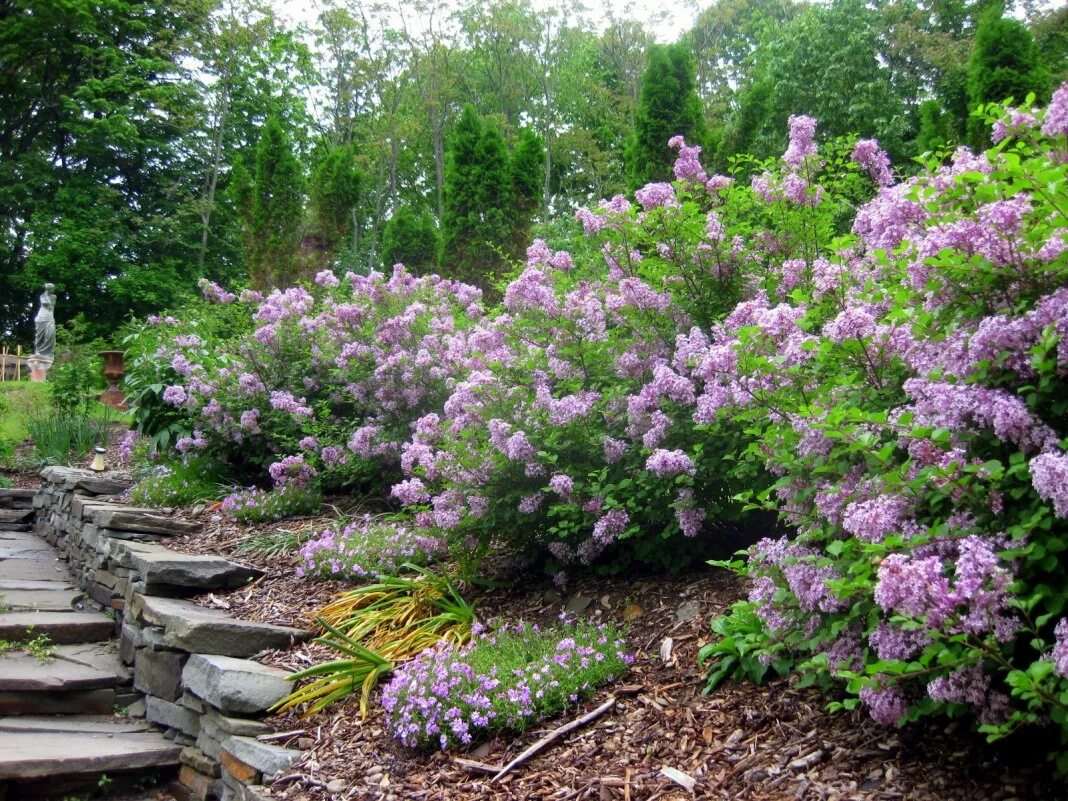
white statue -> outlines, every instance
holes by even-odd
[[[44,287],[44,291],[40,297],[40,308],[35,319],[36,326],[35,335],[35,348],[34,355],[44,357],[54,358],[56,334],[54,312],[56,297],[54,290],[54,284],[46,283]]]

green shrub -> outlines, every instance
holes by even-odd
[[[84,459],[96,444],[107,440],[108,421],[93,420],[86,414],[71,414],[59,412],[52,412],[42,416],[31,418],[27,424],[29,436],[33,443],[33,454],[30,460],[36,464],[66,464]]]
[[[136,504],[159,507],[182,506],[202,500],[219,500],[225,493],[225,481],[217,465],[205,458],[187,458],[157,465],[151,468],[148,473],[131,491],[131,501]]]

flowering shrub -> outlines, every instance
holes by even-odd
[[[834,706],[864,706],[878,722],[892,724],[933,713],[972,710],[992,737],[1049,717],[1068,735],[1064,607],[1068,594],[1059,554],[1068,549],[1065,414],[1068,409],[1068,221],[1064,204],[1068,87],[1061,87],[1045,115],[1036,111],[1031,123],[1016,117],[997,146],[980,156],[961,148],[950,160],[898,185],[886,182],[883,161],[864,149],[853,155],[867,162],[882,189],[858,211],[851,234],[834,241],[834,255],[806,262],[788,296],[769,287],[743,303],[708,334],[694,334],[683,344],[697,388],[697,414],[746,429],[754,440],[748,449],[778,480],[752,500],[773,507],[799,533],[792,541],[767,539],[751,549],[747,565],[733,565],[751,578],[750,597],[714,627],[721,639],[704,650],[713,683],[733,673],[759,677],[767,667],[800,669],[810,682],[840,678],[851,697]]]
[[[317,487],[294,484],[284,484],[265,491],[257,487],[234,491],[223,499],[220,510],[231,520],[241,523],[254,523],[275,521],[298,516],[314,514],[319,511],[322,501],[321,494]]]
[[[343,280],[324,270],[311,286],[276,290],[265,297],[250,291],[238,297],[211,284],[204,287],[207,298],[225,307],[245,306],[250,327],[227,340],[206,340],[177,322],[153,352],[154,359],[166,365],[160,376],[171,380],[160,392],[161,401],[179,414],[189,432],[173,443],[179,452],[208,452],[254,483],[338,488],[347,484],[373,488],[399,466],[399,443],[408,438],[412,421],[439,407],[458,374],[468,373],[466,337],[471,324],[482,317],[481,290],[434,276],[415,278],[398,265],[390,276],[347,274]]]
[[[152,466],[131,491],[130,499],[134,504],[161,507],[186,505],[202,500],[214,500],[224,493],[222,479],[213,463],[203,458],[176,460]]]
[[[426,535],[410,526],[397,524],[365,514],[340,530],[328,529],[304,544],[299,553],[302,563],[297,569],[297,575],[340,579],[365,578],[385,574],[395,574],[405,563],[425,565],[447,552],[443,539]]]
[[[623,675],[631,661],[619,632],[610,626],[564,623],[547,630],[523,623],[490,631],[478,629],[472,641],[460,648],[447,643],[428,650],[401,667],[383,691],[383,702],[392,732],[404,745],[442,748],[473,743],[473,739],[492,731],[521,730],[580,701],[599,687]]]

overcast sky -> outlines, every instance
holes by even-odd
[[[691,27],[699,7],[698,0],[674,0],[670,4],[660,0],[587,0],[586,4],[589,9],[588,17],[596,22],[601,15],[601,10],[610,10],[615,17],[638,20],[662,42],[669,43],[677,40],[679,36]],[[280,16],[296,23],[314,24],[321,9],[321,4],[316,0],[271,0]],[[538,7],[551,5],[540,0],[533,0],[533,6]],[[700,6],[710,5],[711,0],[701,0]]]

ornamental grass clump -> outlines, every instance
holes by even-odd
[[[269,490],[265,490],[255,487],[235,491],[224,498],[221,504],[221,510],[226,517],[238,523],[261,523],[314,514],[318,512],[322,504],[322,495],[317,487],[292,483],[277,486]]]
[[[570,708],[602,686],[623,676],[632,660],[619,631],[614,626],[564,622],[545,630],[526,622],[477,633],[466,646],[443,643],[400,667],[384,690],[382,702],[387,712],[391,731],[407,747],[445,748],[470,745],[475,739],[495,731],[520,731],[547,717]]]
[[[368,514],[358,518],[341,529],[326,529],[300,547],[299,557],[301,561],[296,570],[298,576],[311,576],[330,579],[361,579],[386,574],[396,574],[404,564],[426,565],[446,554],[448,549],[443,538],[434,536],[412,526],[401,524]]]

